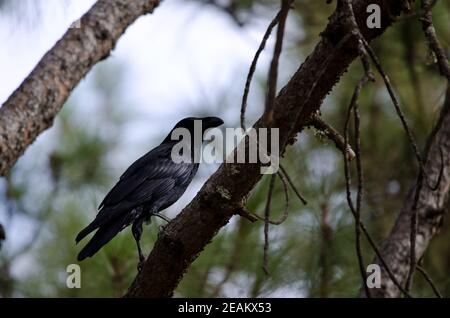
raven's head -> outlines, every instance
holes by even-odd
[[[173,128],[169,134],[164,141],[165,142],[171,140],[171,136],[173,131],[180,128],[184,128],[188,130],[193,138],[194,137],[195,127],[200,127],[201,123],[201,135],[202,137],[207,129],[214,128],[220,126],[224,123],[223,120],[217,117],[188,117],[179,121]]]
[[[194,131],[194,126],[195,122],[199,123],[201,120],[202,132],[203,134],[207,129],[212,128],[218,127],[224,123],[223,120],[217,117],[188,117],[181,120],[175,125],[174,129],[179,128],[185,128],[189,130],[189,131],[193,133]]]

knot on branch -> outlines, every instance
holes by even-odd
[[[181,257],[185,252],[185,248],[183,242],[179,239],[174,237],[170,232],[166,230],[166,226],[162,227],[158,234],[158,240],[161,240],[162,243],[169,246],[171,248],[166,251],[169,252],[175,256]]]

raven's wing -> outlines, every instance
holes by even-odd
[[[170,155],[172,146],[163,144],[148,153],[133,164],[122,176],[119,181],[107,195],[100,206],[100,210],[95,219],[84,229],[79,233],[76,239],[77,242],[99,227],[119,217],[144,203],[170,194],[173,189],[179,184],[185,182],[192,177],[193,170],[196,165],[188,163],[177,163],[173,162]]]
[[[171,175],[176,175],[178,170],[184,168],[183,164],[179,166],[175,166],[170,157],[172,148],[172,144],[161,144],[137,160],[124,172],[115,186],[108,193],[100,204],[99,209],[106,205],[107,206],[115,205],[120,202],[129,194],[142,184],[146,179],[157,179],[161,177],[165,178]]]
[[[125,214],[123,210],[114,212],[103,209],[93,222],[81,232],[76,238],[77,242],[94,230],[98,228],[95,234],[83,248],[78,255],[77,260],[80,261],[88,257],[93,256],[96,252],[113,238],[118,233],[131,223],[136,217],[136,213],[128,210]],[[172,190],[175,185],[175,179],[167,179],[147,180],[126,197],[126,200],[137,202],[147,200],[150,196],[160,197],[171,190]],[[155,191],[148,191],[150,187]]]

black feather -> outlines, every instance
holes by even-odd
[[[107,243],[124,228],[129,225],[130,219],[126,215],[110,222],[99,228],[99,229],[85,247],[80,251],[76,260],[81,261],[85,259],[85,258],[93,256],[97,251]]]

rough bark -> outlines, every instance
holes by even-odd
[[[51,126],[55,117],[74,88],[96,63],[106,58],[114,47],[117,41],[127,28],[139,17],[154,10],[161,1],[155,0],[99,0],[81,19],[79,28],[70,28],[65,34],[43,58],[31,73],[9,98],[0,109],[0,175],[6,175],[17,160],[40,133]]]
[[[126,297],[170,297],[184,273],[202,250],[239,209],[241,204],[261,177],[259,166],[255,164],[223,164],[211,177],[189,205],[159,233],[157,241],[142,270],[131,285]],[[279,128],[281,152],[288,143],[294,142],[296,133],[302,129],[312,114],[318,110],[323,100],[350,64],[358,55],[357,43],[348,33],[347,23],[342,19],[338,1],[338,8],[332,16],[316,47],[287,84],[280,92],[275,101],[272,126]],[[365,38],[369,41],[381,34],[404,9],[408,1],[388,0],[355,0],[353,5],[358,24]],[[382,29],[366,29],[366,7],[373,2],[381,6]],[[260,118],[253,127],[263,127],[263,122]]]
[[[417,259],[422,257],[432,239],[439,231],[442,225],[444,215],[448,209],[450,184],[450,141],[450,85],[447,89],[445,102],[438,122],[429,139],[426,156],[427,160],[424,167],[428,179],[432,187],[440,179],[439,186],[434,190],[425,184],[421,188],[417,205],[418,219],[418,228],[415,248]],[[385,260],[399,282],[404,284],[407,278],[410,264],[410,221],[413,212],[412,208],[416,191],[416,184],[410,190],[400,213],[388,237],[384,243],[381,252]],[[371,290],[372,297],[399,297],[401,293],[388,277],[386,272],[382,268],[381,288]],[[379,264],[379,260],[375,259],[375,263]]]

